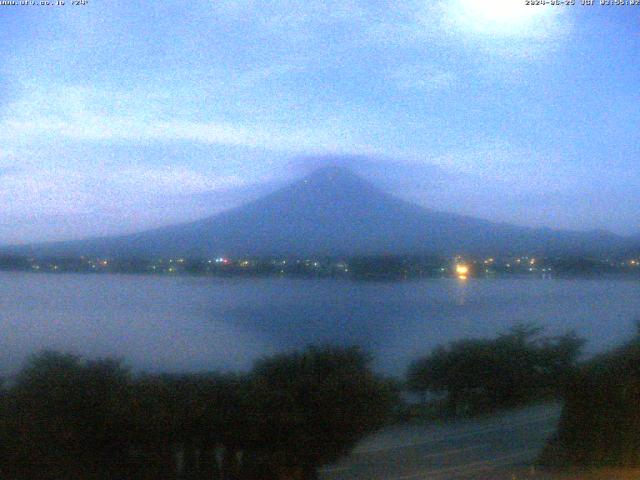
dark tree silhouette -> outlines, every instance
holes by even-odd
[[[369,368],[370,358],[357,348],[312,348],[303,352],[277,356],[257,363],[252,374],[252,396],[255,407],[253,413],[256,430],[255,444],[261,457],[273,466],[280,477],[316,478],[316,470],[319,466],[334,461],[346,453],[365,435],[380,427],[386,420],[397,399],[397,394],[390,382],[378,378]]]
[[[575,466],[609,466],[640,467],[640,377],[640,327],[634,338],[627,344],[608,353],[596,357],[583,366],[568,385],[564,397],[565,401],[557,434],[548,445],[541,457],[541,463],[558,467]]]
[[[107,360],[83,362],[75,356],[49,352],[45,352],[31,358],[27,365],[18,375],[10,392],[5,396],[3,422],[4,449],[2,470],[11,478],[65,479],[70,478],[108,478],[112,475],[126,475],[126,463],[118,462],[126,457],[128,380],[130,375],[117,361]]]
[[[450,414],[471,413],[518,405],[556,395],[574,368],[584,342],[572,332],[559,337],[541,338],[541,328],[530,325],[519,325],[494,339],[468,339],[454,342],[445,347],[438,347],[429,355],[414,362],[409,368],[407,374],[407,385],[410,390],[422,394],[431,393],[446,394]]]
[[[45,352],[33,356],[9,386],[0,390],[0,478],[56,480],[78,479],[178,479],[273,480],[315,478],[317,467],[346,453],[363,436],[382,425],[396,399],[396,394],[390,383],[376,376],[369,368],[369,357],[358,349],[324,347],[258,361],[250,375],[195,374],[131,376],[118,360],[85,361],[73,355]]]

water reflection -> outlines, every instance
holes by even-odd
[[[467,275],[458,275],[457,279],[455,291],[455,301],[456,305],[461,306],[465,305],[468,293],[469,288]]]

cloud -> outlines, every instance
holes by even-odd
[[[525,145],[512,143],[499,139],[491,139],[471,143],[462,147],[454,148],[440,155],[432,156],[429,160],[432,164],[450,172],[452,176],[460,180],[458,188],[467,195],[478,195],[485,191],[501,191],[511,196],[541,193],[550,194],[556,192],[578,190],[584,187],[578,185],[585,175],[580,173],[576,164],[553,150],[535,150]]]
[[[219,190],[224,190],[242,186],[246,184],[246,180],[238,175],[217,175],[176,165],[177,166],[141,167],[126,167],[118,170],[109,175],[109,181],[113,184],[113,188],[120,191],[135,191],[141,194],[166,195],[179,195],[194,194]]]
[[[303,121],[296,125],[274,122],[259,122],[252,119],[239,119],[234,122],[202,119],[192,120],[183,115],[172,115],[172,111],[164,109],[162,92],[149,92],[143,100],[133,94],[65,85],[60,87],[67,93],[63,96],[50,94],[47,90],[35,90],[29,96],[11,104],[0,121],[0,138],[6,141],[23,144],[38,143],[62,138],[74,141],[125,142],[170,142],[183,141],[207,144],[217,144],[270,149],[277,151],[338,151],[348,149],[353,143],[350,138],[350,128],[342,124],[336,127],[335,120],[326,122],[322,125],[305,126]],[[270,70],[256,73],[247,82],[252,83],[266,76],[276,74]]]
[[[76,141],[84,141],[175,142],[184,141],[215,145],[215,144],[271,149],[277,151],[330,151],[348,149],[351,144],[347,139],[348,133],[343,131],[340,135],[314,128],[302,128],[290,130],[288,125],[251,126],[240,125],[224,122],[188,121],[181,120],[171,121],[154,121],[144,120],[133,117],[105,117],[88,114],[80,117],[68,118],[52,116],[30,118],[6,119],[0,123],[0,130],[17,132],[11,137],[25,142],[31,139],[39,143],[45,139],[64,138]]]
[[[99,194],[92,194],[87,191],[84,176],[79,172],[58,167],[54,169],[39,170],[35,169],[22,169],[18,171],[14,171],[0,178],[0,204],[4,205],[3,214],[32,216],[41,214],[48,211],[54,211],[58,213],[71,214],[84,212],[85,207]]]
[[[234,193],[240,191],[243,197],[250,198],[256,178],[246,178],[233,174],[218,174],[213,167],[207,171],[177,165],[115,166],[108,168],[94,168],[90,165],[68,165],[52,164],[39,166],[34,162],[26,167],[0,174],[0,202],[3,206],[0,216],[0,244],[19,242],[25,239],[46,240],[131,232],[163,225],[193,220],[212,214],[239,203],[239,196]],[[269,175],[263,181],[269,182]]]
[[[211,172],[198,171],[180,166],[123,167],[107,169],[72,168],[58,165],[43,167],[33,167],[9,172],[0,179],[0,203],[4,205],[5,211],[12,214],[48,213],[81,214],[118,204],[125,205],[133,205],[149,196],[165,196],[195,194],[244,186],[248,181],[237,175],[222,175]]]
[[[476,142],[471,145],[455,148],[441,155],[435,156],[431,160],[434,164],[465,174],[490,175],[499,177],[517,168],[535,165],[534,156],[532,152],[503,140],[496,139],[482,142]]]

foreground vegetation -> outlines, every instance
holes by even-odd
[[[258,362],[250,373],[242,376],[213,374],[132,376],[120,362],[112,360],[85,361],[75,356],[51,352],[37,354],[2,391],[0,415],[0,478],[53,480],[74,479],[200,479],[314,479],[319,466],[333,461],[348,452],[361,437],[383,425],[397,399],[396,391],[389,382],[371,372],[367,356],[358,349],[326,347],[269,358]]]
[[[543,337],[541,328],[530,325],[519,325],[493,339],[465,339],[437,348],[433,352],[410,365],[407,375],[407,389],[423,396],[426,406],[431,406],[431,414],[444,413],[450,416],[473,415],[532,403],[560,397],[564,390],[564,386],[574,373],[584,342],[573,332],[557,337]],[[428,411],[423,404],[423,412]]]
[[[134,375],[119,361],[111,359],[85,360],[72,355],[45,351],[32,357],[16,376],[4,382],[0,391],[0,478],[20,480],[113,479],[166,479],[305,480],[317,478],[317,469],[349,453],[358,441],[391,420],[407,420],[407,411],[431,410],[431,415],[467,416],[558,398],[566,400],[558,432],[542,456],[541,464],[557,467],[640,466],[640,332],[629,344],[584,363],[578,363],[584,342],[572,332],[558,337],[544,337],[540,328],[521,324],[495,338],[461,340],[439,348],[414,362],[407,371],[406,388],[424,397],[424,403],[400,408],[398,383],[375,374],[370,367],[370,358],[358,348],[310,347],[300,352],[279,355],[258,361],[250,372],[243,374],[180,374]]]
[[[587,361],[580,361],[584,341],[572,332],[558,337],[543,337],[541,329],[523,324],[493,339],[465,339],[439,348],[410,365],[407,375],[407,388],[425,397],[420,413],[428,412],[431,417],[444,413],[450,416],[471,415],[523,405],[553,398],[563,401],[563,409],[557,433],[553,436],[539,459],[540,465],[564,471],[568,478],[639,478],[636,468],[640,468],[640,321],[637,332],[627,344]],[[609,475],[603,468],[615,469]],[[580,472],[572,477],[571,471]]]
[[[577,466],[586,467],[614,466],[619,467],[640,467],[640,327],[638,333],[629,343],[608,353],[597,357],[583,365],[567,385],[564,395],[565,402],[557,434],[542,454],[541,463],[555,467]]]

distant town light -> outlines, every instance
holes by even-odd
[[[465,277],[467,276],[469,272],[469,268],[467,265],[463,264],[456,264],[456,269],[455,267],[456,274],[460,277]]]

